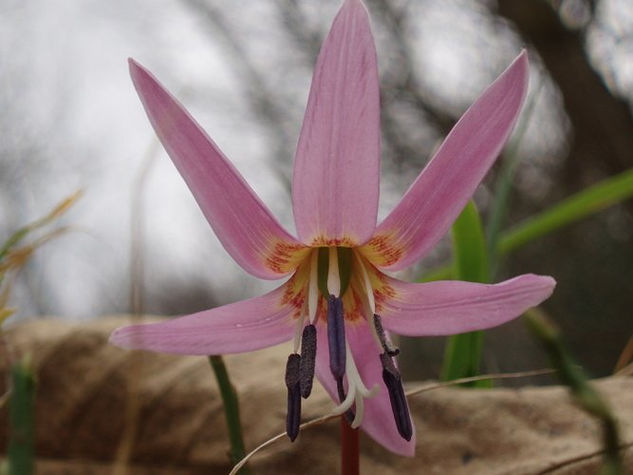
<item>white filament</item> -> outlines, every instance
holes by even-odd
[[[308,315],[310,323],[314,323],[317,311],[318,299],[318,250],[314,250],[312,253],[310,265],[310,272],[308,290]]]
[[[356,258],[358,265],[359,270],[360,268],[365,292],[366,302],[369,312],[366,311],[367,322],[373,337],[381,354],[384,351],[381,340],[378,334],[374,321],[374,315],[376,311],[374,294],[369,275],[360,256],[356,254]]]
[[[328,269],[327,284],[328,292],[336,297],[340,297],[340,288],[341,286],[339,269],[337,248],[332,246],[329,250],[329,262]]]
[[[376,312],[375,300],[373,290],[370,279],[364,264],[361,257],[357,255],[357,260],[361,273],[363,281],[368,304],[371,311],[372,315]]]
[[[303,325],[305,318],[305,314],[301,313],[303,314],[297,319],[295,330],[294,339],[294,353],[298,353],[299,351],[303,330]]]

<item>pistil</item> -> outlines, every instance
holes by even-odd
[[[345,328],[342,299],[331,294],[328,299],[327,318],[327,328],[329,348],[330,366],[331,372],[338,384],[342,384],[342,379],[345,373],[346,360],[345,339]]]
[[[348,393],[334,411],[335,413],[340,414],[345,413],[347,418],[350,423],[352,428],[357,428],[361,424],[364,412],[364,398],[371,398],[378,390],[377,384],[370,390],[364,385],[354,361],[349,345],[346,345],[347,358],[346,359],[346,374],[348,385]],[[355,412],[350,411],[353,404],[355,407]]]

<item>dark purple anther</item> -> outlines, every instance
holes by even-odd
[[[412,436],[413,431],[407,402],[400,375],[391,358],[388,353],[382,353],[380,357],[383,368],[382,378],[387,388],[396,425],[399,433],[405,440],[410,441]]]
[[[329,349],[330,365],[330,369],[336,381],[341,379],[345,373],[346,359],[345,334],[344,320],[342,300],[330,294],[328,301],[327,318],[327,326]]]
[[[384,351],[391,357],[399,355],[400,350],[396,347],[387,339],[386,334],[382,325],[381,316],[374,314],[373,320],[376,331]]]
[[[302,334],[300,368],[300,392],[302,397],[306,398],[310,395],[313,384],[317,343],[316,329],[314,325],[310,324],[305,327]]]
[[[287,407],[286,430],[287,434],[292,442],[298,437],[301,415],[301,402],[300,379],[300,367],[301,357],[297,354],[291,354],[288,358],[286,367],[285,378],[285,382],[288,389]]]

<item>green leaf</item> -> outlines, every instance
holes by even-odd
[[[500,254],[506,254],[524,245],[533,240],[548,234],[569,224],[578,221],[594,214],[606,208],[633,196],[633,169],[629,169],[571,196],[560,203],[539,214],[524,221],[504,233],[500,241],[499,250]]]
[[[454,274],[456,279],[465,281],[476,282],[489,282],[488,269],[488,264],[485,240],[482,225],[478,211],[474,203],[471,200],[464,209],[453,225],[452,230],[453,253],[454,259]]]
[[[453,275],[459,280],[475,282],[489,282],[488,264],[485,239],[479,214],[472,200],[466,206],[453,225],[452,232],[454,263]],[[446,346],[444,363],[441,376],[443,381],[478,375],[483,341],[483,332],[478,331],[449,337]],[[472,386],[485,387],[490,387],[490,380],[473,383]]]

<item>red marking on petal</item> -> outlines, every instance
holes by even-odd
[[[335,238],[329,238],[323,235],[320,235],[314,238],[313,238],[309,245],[312,247],[356,247],[359,243],[355,240],[349,237]]]
[[[310,249],[301,244],[295,244],[281,241],[277,241],[272,248],[273,249],[266,254],[266,266],[275,272],[281,274],[286,273],[298,267],[307,256],[310,250]]]
[[[400,260],[404,252],[403,248],[394,244],[398,241],[388,234],[379,234],[373,236],[370,241],[360,248],[363,255],[373,264],[379,266],[388,266]]]
[[[285,286],[283,295],[280,300],[280,306],[291,306],[294,310],[291,315],[295,319],[300,317],[305,311],[304,307],[306,306],[308,277],[309,277],[309,262],[304,262],[299,266],[297,270],[292,276]]]

